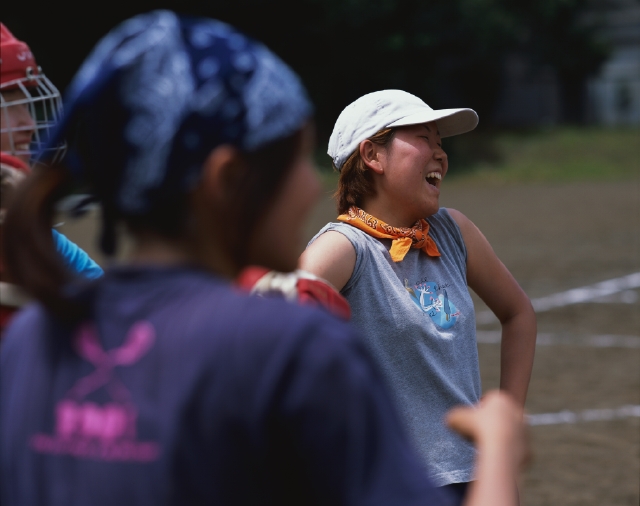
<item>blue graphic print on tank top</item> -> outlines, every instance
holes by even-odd
[[[457,309],[453,302],[449,299],[446,288],[440,288],[438,284],[434,282],[424,282],[411,286],[409,286],[407,277],[404,281],[405,287],[418,308],[428,315],[436,325],[444,329],[448,329],[454,326],[460,313]]]

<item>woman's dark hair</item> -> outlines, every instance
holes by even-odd
[[[3,259],[12,282],[18,284],[59,317],[65,320],[74,320],[83,315],[85,308],[66,292],[65,287],[73,280],[73,276],[66,268],[54,248],[51,230],[56,202],[66,194],[71,184],[70,174],[62,165],[38,169],[19,186],[9,206],[3,227]],[[233,208],[229,214],[234,219],[225,227],[230,233],[225,239],[230,245],[237,265],[244,266],[246,262],[246,238],[251,236],[277,195],[302,145],[303,128],[294,133],[271,143],[253,152],[243,153],[247,168],[242,184],[237,186],[236,195],[232,195]],[[180,237],[184,233],[188,211],[188,194],[181,194],[173,199],[171,205],[153,206],[149,212],[141,216],[128,216],[116,213],[113,202],[103,203],[103,212],[112,213],[102,226],[113,227],[118,222],[124,222],[133,232],[147,230],[168,238]]]
[[[292,134],[272,142],[255,151],[241,153],[246,167],[241,183],[235,187],[236,194],[228,196],[233,205],[225,226],[227,235],[226,240],[232,244],[234,258],[240,264],[244,264],[246,252],[246,237],[251,236],[271,202],[276,196],[291,167],[295,157],[302,147],[303,129],[299,129]],[[124,222],[132,232],[147,230],[168,238],[177,238],[184,234],[188,212],[188,193],[180,193],[171,198],[156,202],[148,212],[141,216],[122,215],[114,211],[114,221]]]
[[[361,207],[363,197],[375,196],[375,189],[371,172],[366,165],[361,157],[359,149],[356,149],[345,162],[340,171],[340,176],[337,189],[334,195],[337,206],[338,214],[343,214],[347,212],[350,207],[355,206]],[[386,128],[378,132],[368,139],[372,142],[379,145],[386,146],[392,141],[395,134],[395,129],[391,128]],[[334,164],[334,169],[337,170]]]
[[[244,154],[248,169],[242,188],[238,189],[239,198],[234,199],[235,205],[236,227],[238,227],[238,234],[234,239],[233,247],[236,258],[242,266],[245,262],[248,252],[244,238],[251,235],[260,224],[267,211],[278,195],[279,191],[292,168],[296,157],[302,149],[305,128],[301,128],[291,135],[273,142],[258,150]]]
[[[72,278],[71,274],[64,266],[54,247],[51,229],[55,204],[63,195],[70,182],[69,172],[61,166],[55,166],[44,168],[40,166],[18,186],[9,203],[3,226],[2,257],[8,280],[19,285],[55,313],[72,317],[76,309],[62,295],[62,289]]]

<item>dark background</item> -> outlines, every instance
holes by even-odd
[[[185,14],[212,17],[228,22],[269,46],[301,75],[317,108],[316,118],[320,146],[325,145],[337,116],[346,105],[363,94],[385,88],[399,88],[418,95],[434,108],[469,107],[479,112],[482,129],[506,127],[495,113],[504,88],[506,62],[516,57],[525,62],[534,76],[537,68],[551,69],[557,81],[560,99],[560,123],[579,123],[584,121],[583,107],[586,78],[595,73],[608,54],[608,46],[597,36],[602,12],[608,0],[299,0],[156,1],[134,0],[127,2],[84,2],[80,9],[67,2],[30,3],[14,2],[3,5],[3,21],[18,38],[27,42],[47,75],[63,91],[74,73],[97,41],[119,22],[133,15],[153,9],[166,8]]]
[[[320,147],[324,147],[336,117],[345,106],[360,95],[383,88],[401,88],[419,95],[433,108],[472,107],[480,113],[480,125],[473,135],[458,137],[475,143],[473,156],[486,147],[488,135],[518,128],[496,112],[508,86],[509,62],[527,63],[521,81],[532,81],[544,71],[554,75],[561,97],[558,124],[584,124],[584,81],[596,73],[610,50],[599,37],[601,15],[607,1],[565,0],[322,0],[249,0],[158,2],[84,3],[79,10],[62,1],[44,4],[3,2],[2,19],[17,37],[28,42],[48,76],[63,90],[92,47],[113,25],[137,13],[161,7],[224,20],[266,43],[301,75],[316,105]],[[443,205],[461,210],[483,231],[493,248],[532,299],[639,271],[640,191],[637,143],[612,143],[615,131],[608,140],[592,135],[583,143],[542,144],[539,151],[523,150],[519,157],[531,158],[536,175],[542,162],[556,162],[547,173],[563,174],[579,149],[579,166],[593,156],[591,150],[604,150],[601,158],[616,166],[624,154],[633,179],[611,182],[609,165],[599,172],[606,176],[594,182],[532,183],[485,185],[449,180],[443,193]],[[526,409],[532,414],[619,408],[625,405],[638,405],[640,292],[633,303],[600,299],[539,314],[539,330],[550,342],[538,348]],[[638,506],[640,418],[532,427],[534,458],[520,489],[522,506]],[[68,221],[60,230],[99,260],[95,238],[98,228],[98,212],[91,212],[84,220]],[[479,344],[484,389],[498,385],[499,344]],[[309,225],[308,238],[336,214],[329,197],[323,200]],[[589,337],[624,338],[634,346],[589,347]],[[571,127],[569,134],[582,138],[584,129]],[[480,326],[480,331],[497,332],[497,327]]]

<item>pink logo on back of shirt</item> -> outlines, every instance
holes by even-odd
[[[75,337],[74,344],[78,354],[96,367],[95,371],[77,381],[64,398],[57,403],[55,410],[55,435],[37,434],[31,437],[30,445],[36,452],[60,455],[70,455],[80,458],[87,458],[106,461],[132,461],[145,462],[157,460],[161,449],[157,442],[149,441],[143,442],[136,439],[136,423],[138,412],[132,401],[130,393],[121,381],[113,374],[116,367],[131,366],[138,362],[155,343],[155,330],[149,322],[139,321],[131,328],[123,345],[118,348],[107,351],[103,350],[93,326],[88,323],[82,325]],[[104,387],[113,401],[102,405],[82,400],[88,395]]]

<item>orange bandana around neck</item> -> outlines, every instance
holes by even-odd
[[[430,256],[439,257],[440,253],[435,242],[428,234],[430,226],[426,220],[422,219],[418,220],[414,226],[410,228],[406,227],[393,227],[385,223],[355,206],[351,206],[346,214],[339,215],[337,220],[348,223],[374,237],[384,239],[392,239],[392,245],[389,252],[393,261],[398,262],[402,261],[410,248],[416,248],[420,249]]]

